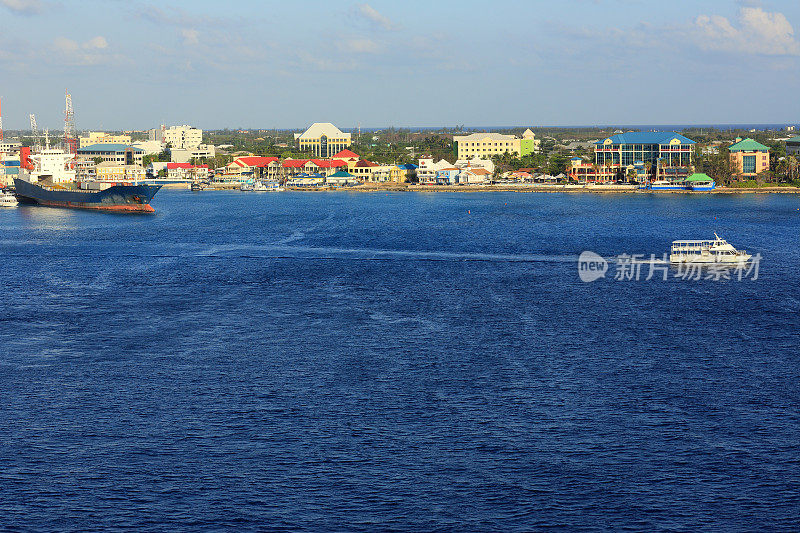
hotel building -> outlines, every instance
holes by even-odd
[[[594,167],[602,169],[603,181],[612,173],[616,176],[625,175],[630,170],[635,171],[638,181],[687,177],[690,173],[694,151],[695,141],[673,132],[630,132],[612,136],[595,143],[595,156]]]
[[[506,153],[519,157],[525,156],[539,151],[541,141],[536,139],[534,133],[528,128],[520,139],[516,136],[496,133],[478,133],[453,137],[454,151],[458,159],[489,158],[494,155],[502,155]]]

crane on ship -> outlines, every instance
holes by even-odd
[[[68,90],[65,90],[65,118],[64,125],[63,140],[65,151],[73,156],[77,154],[77,139],[75,135],[74,116],[73,106],[71,96]]]
[[[39,139],[38,128],[36,118],[34,113],[29,115],[31,133],[32,141],[32,146],[36,149],[39,145]]]

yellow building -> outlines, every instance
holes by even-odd
[[[118,144],[131,145],[131,135],[113,135],[102,132],[89,132],[88,135],[79,138],[79,147],[82,148],[96,144]]]
[[[536,139],[534,133],[528,128],[520,139],[516,136],[496,133],[477,133],[469,135],[454,136],[455,151],[458,159],[489,158],[494,155],[501,155],[508,153],[517,157],[525,156],[539,151],[541,141]]]
[[[145,169],[137,165],[123,165],[110,162],[104,162],[97,165],[96,170],[96,178],[101,181],[136,181],[143,180],[145,176]]]
[[[740,139],[729,148],[730,157],[734,167],[742,175],[748,177],[753,177],[762,172],[769,170],[770,166],[769,159],[770,148],[750,138],[744,140]]]
[[[313,123],[306,131],[301,134],[295,134],[295,139],[301,151],[309,151],[315,156],[321,158],[328,158],[332,157],[339,152],[349,147],[352,143],[351,134],[340,131],[337,127],[330,123]]]

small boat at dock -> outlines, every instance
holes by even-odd
[[[15,207],[18,205],[18,201],[16,197],[10,190],[6,189],[2,189],[0,192],[0,207]]]

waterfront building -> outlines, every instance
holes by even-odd
[[[172,180],[176,180],[180,179],[185,180],[203,180],[208,178],[209,173],[209,169],[208,165],[192,165],[188,163],[173,163],[171,162],[166,164],[167,178]]]
[[[436,172],[439,170],[452,167],[453,164],[443,159],[435,163],[432,157],[420,158],[417,170],[418,183],[423,184],[436,184]]]
[[[122,164],[111,161],[106,161],[96,165],[96,178],[101,181],[139,181],[144,179],[145,175],[145,170],[141,165],[131,164]]]
[[[226,166],[226,174],[232,176],[237,176],[246,178],[265,179],[275,179],[281,174],[281,165],[277,157],[246,156],[237,158]]]
[[[792,155],[793,156],[797,156],[800,152],[800,136],[796,136],[786,141],[786,155],[788,156]]]
[[[152,161],[146,168],[146,175],[152,177],[158,177],[160,172],[163,176],[167,176],[167,166],[170,164],[167,162],[162,162]]]
[[[635,173],[638,180],[653,180],[665,178],[684,178],[689,175],[693,157],[695,141],[673,132],[630,132],[614,135],[595,143],[595,166],[600,167],[600,171],[593,171],[598,182],[626,179],[630,171]],[[583,170],[586,170],[586,164],[582,164]]]
[[[362,181],[373,181],[373,173],[378,166],[381,166],[376,163],[366,160],[360,160],[352,166],[347,168],[349,172]]]
[[[301,151],[310,151],[316,158],[330,158],[350,146],[352,142],[350,133],[344,133],[331,123],[314,123],[305,132],[293,135]]]
[[[540,141],[536,139],[534,133],[528,128],[521,139],[515,136],[496,133],[477,133],[453,137],[454,151],[458,159],[490,158],[494,155],[502,155],[508,153],[517,157],[525,156],[539,151]]]
[[[414,181],[417,173],[417,165],[412,164],[408,163],[409,164],[402,164],[396,165],[400,172],[400,176],[399,183]]]
[[[358,180],[353,175],[348,172],[344,171],[339,171],[335,173],[326,177],[326,184],[331,186],[338,187],[345,186],[354,185],[358,184]]]
[[[753,177],[764,171],[768,171],[770,167],[769,160],[769,147],[749,138],[745,139],[737,138],[737,142],[729,147],[730,157],[735,169],[743,176],[748,177]]]
[[[399,183],[405,181],[406,172],[397,165],[389,164],[391,165],[385,165],[375,164],[377,165],[371,168],[371,173],[368,178],[368,181],[379,182],[392,182]]]
[[[465,169],[462,169],[458,176],[458,183],[467,185],[484,184],[490,183],[491,179],[491,172],[484,168],[469,168]]]
[[[341,169],[347,169],[348,165],[346,161],[334,159],[332,160],[322,159],[312,159],[307,161],[303,168],[306,173],[311,174],[318,174],[326,176],[334,173]]]
[[[475,158],[471,159],[460,159],[455,162],[453,166],[463,169],[472,168],[482,168],[486,170],[492,175],[495,171],[495,166],[494,162],[490,159],[482,159]]]
[[[289,178],[301,174],[305,174],[304,168],[309,159],[284,159],[281,164],[281,175],[285,178]]]
[[[0,186],[9,186],[13,185],[13,179],[19,177],[19,174],[21,166],[21,161],[19,155],[13,155],[9,153],[0,153]]]
[[[103,162],[109,162],[126,165],[137,165],[142,166],[143,162],[144,151],[129,145],[121,144],[96,144],[79,148],[76,153],[80,158],[92,160],[99,157]]]
[[[588,162],[579,157],[575,157],[570,160],[570,166],[568,169],[568,174],[571,180],[581,183],[604,183],[613,182],[617,173],[617,169],[607,165],[600,166],[593,162]]]
[[[86,135],[79,138],[79,147],[85,147],[97,144],[118,144],[131,145],[131,136],[124,134],[118,135],[110,134],[103,132],[91,131]]]
[[[454,167],[449,167],[447,168],[440,169],[435,172],[435,179],[434,183],[440,185],[453,185],[458,183],[458,179],[461,169]]]

